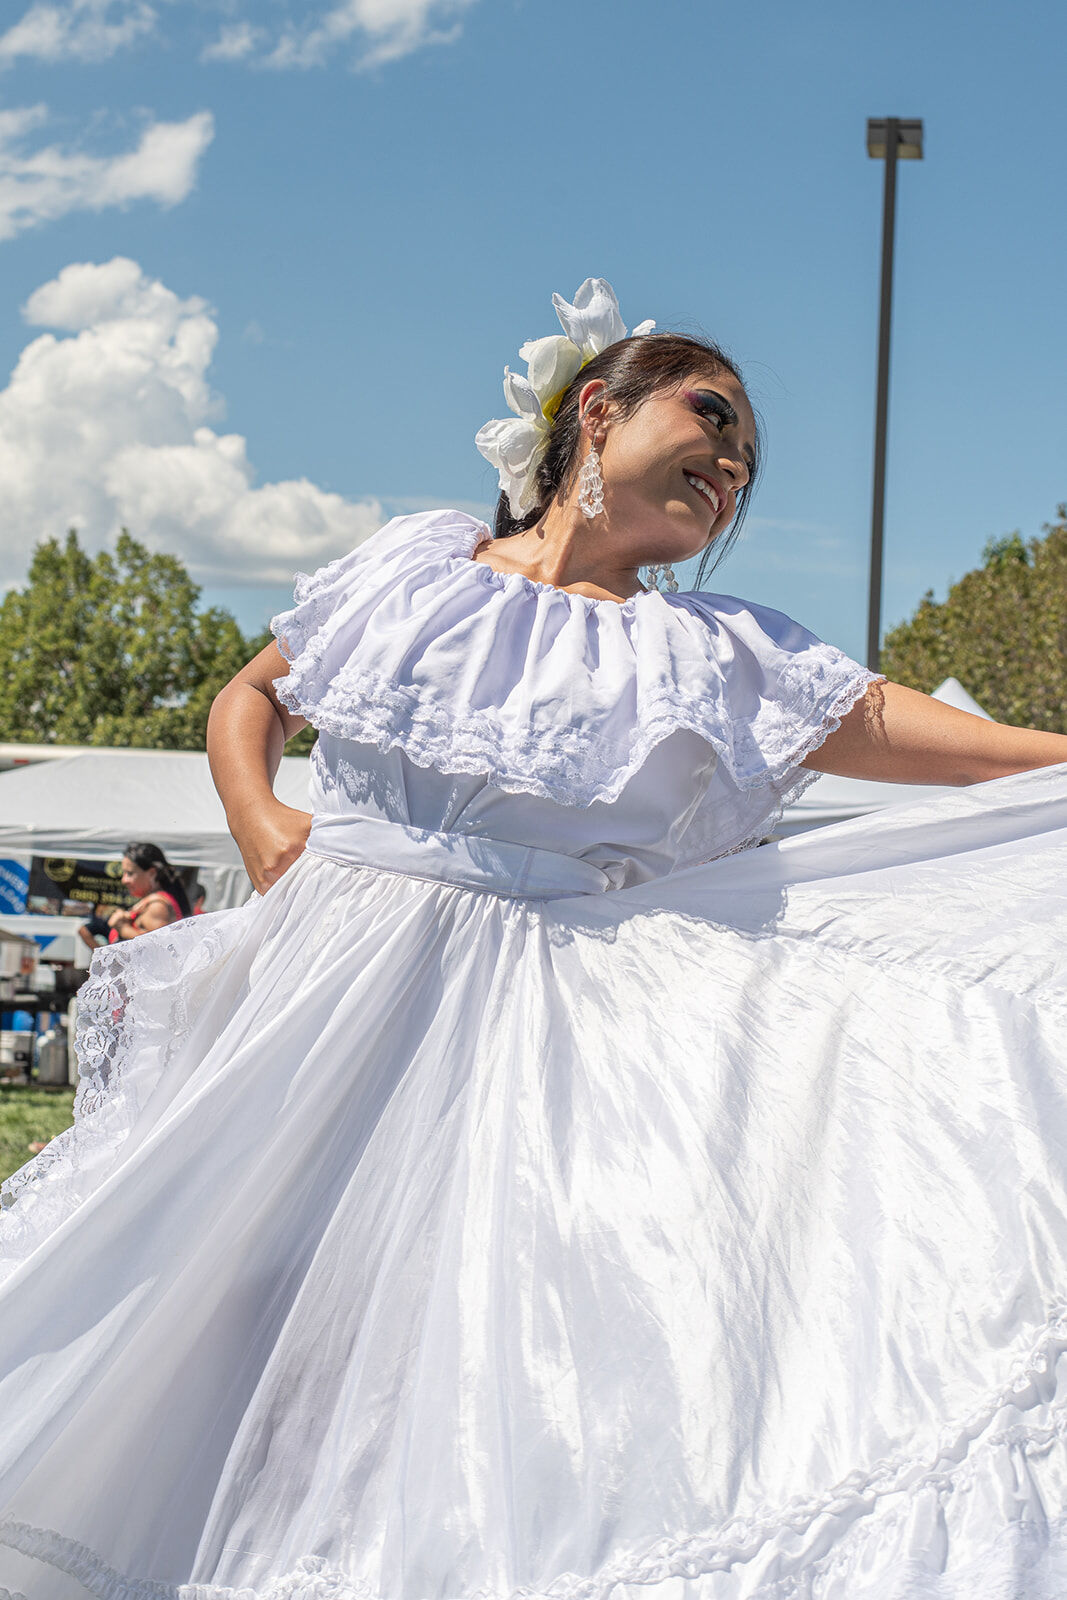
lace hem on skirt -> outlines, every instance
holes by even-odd
[[[588,1576],[564,1572],[546,1587],[470,1591],[454,1600],[602,1600],[617,1590],[649,1591],[671,1580],[742,1579],[747,1568],[754,1582],[731,1590],[746,1600],[898,1600],[1060,1600],[1067,1584],[1067,1519],[1046,1519],[1041,1470],[1067,1435],[1067,1404],[1053,1401],[1056,1362],[1067,1350],[1067,1307],[1052,1316],[1027,1356],[1018,1362],[1007,1384],[961,1424],[943,1432],[935,1452],[925,1460],[898,1458],[850,1475],[827,1494],[800,1499],[772,1513],[733,1521],[719,1529],[658,1540],[644,1549],[623,1551]],[[123,1575],[77,1540],[9,1518],[0,1519],[0,1545],[45,1562],[76,1578],[95,1600],[391,1600],[319,1557],[304,1557],[292,1571],[257,1588],[166,1582]],[[968,1497],[983,1496],[991,1512],[1010,1498],[1017,1513],[977,1547],[972,1538],[965,1562],[954,1561],[951,1523],[967,1515]],[[732,1591],[711,1584],[701,1592],[715,1599]],[[1042,1422],[1022,1421],[1025,1411],[1041,1410]],[[0,1600],[30,1600],[25,1596],[0,1589]]]

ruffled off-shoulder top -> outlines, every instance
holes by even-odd
[[[318,807],[368,810],[422,827],[449,827],[541,844],[596,856],[625,882],[742,847],[767,834],[784,803],[816,776],[799,765],[860,698],[875,675],[780,613],[719,594],[643,592],[621,604],[588,598],[475,562],[472,554],[490,535],[485,524],[458,511],[397,517],[355,550],[297,582],[294,607],[271,622],[290,671],[274,684],[281,703],[319,729],[313,801]]]

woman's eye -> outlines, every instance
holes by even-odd
[[[721,432],[726,421],[721,404],[716,397],[691,393],[687,397],[695,410],[706,420],[714,421]]]

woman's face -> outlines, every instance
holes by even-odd
[[[124,888],[136,900],[144,897],[153,891],[156,886],[154,868],[142,869],[129,859],[125,855],[122,859],[122,872],[121,877]]]
[[[610,401],[583,396],[583,408],[590,420],[602,416],[600,451],[605,488],[604,499],[608,523],[624,538],[631,529],[640,564],[682,561],[698,554],[729,527],[735,513],[737,494],[748,483],[755,459],[756,431],[754,415],[742,385],[730,374],[712,370],[695,375],[677,388],[651,396],[626,420],[614,420]]]

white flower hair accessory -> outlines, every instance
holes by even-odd
[[[520,519],[536,506],[535,477],[555,414],[564,391],[586,364],[610,345],[628,337],[613,288],[605,279],[587,278],[570,304],[555,292],[551,298],[565,334],[548,336],[523,343],[519,356],[528,363],[526,377],[504,368],[504,395],[513,417],[488,421],[476,434],[476,447],[498,471],[501,491],[507,496],[512,516]],[[631,337],[652,333],[656,325],[650,319],[633,328]]]

